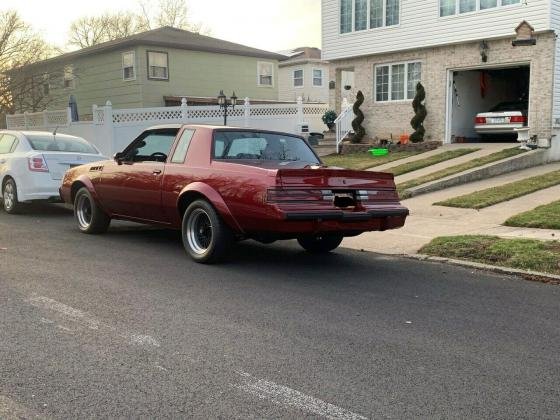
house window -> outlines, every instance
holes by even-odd
[[[398,25],[400,20],[400,0],[340,0],[340,31],[342,34],[351,32],[390,26]]]
[[[127,81],[136,79],[135,64],[135,51],[127,52],[122,54],[123,80]]]
[[[355,10],[354,15],[355,19],[354,28],[355,31],[365,30],[368,26],[368,0],[355,0],[355,4],[354,6]]]
[[[72,65],[68,65],[64,67],[64,71],[63,84],[64,88],[69,89],[73,89],[75,85],[74,80],[74,69]]]
[[[273,86],[273,63],[265,62],[258,62],[258,86]]]
[[[440,0],[440,16],[442,17],[465,13],[472,12],[494,8],[501,6],[507,6],[521,3],[521,0]]]
[[[352,31],[352,12],[353,8],[352,1],[354,0],[341,0],[340,24],[341,28],[340,29],[341,33],[347,33]]]
[[[414,98],[416,91],[416,85],[421,79],[421,62],[411,62],[409,63],[399,63],[388,65],[377,66],[375,69],[375,101],[380,102],[410,100]]]
[[[153,52],[151,50],[148,54],[148,79],[165,80],[169,80],[168,59],[168,54],[165,52]]]
[[[296,87],[303,87],[304,85],[304,70],[300,69],[293,71],[293,86]]]
[[[313,69],[313,86],[316,87],[322,87],[323,85],[323,70],[321,69]]]
[[[480,0],[480,9],[483,10],[491,8],[497,7],[498,3],[498,0]]]

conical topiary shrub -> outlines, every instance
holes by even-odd
[[[353,106],[353,111],[356,117],[352,122],[352,127],[354,132],[354,136],[352,138],[352,143],[360,143],[365,136],[366,132],[362,124],[365,118],[363,113],[360,109],[360,107],[363,103],[365,99],[363,93],[360,91],[357,92],[356,100]]]
[[[410,142],[416,143],[424,141],[425,129],[423,125],[424,120],[426,119],[427,113],[426,107],[423,103],[426,97],[426,93],[423,85],[419,82],[416,87],[416,94],[412,104],[415,114],[411,121],[411,126],[415,131],[410,137]]]

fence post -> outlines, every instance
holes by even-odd
[[[28,129],[28,111],[24,111],[24,123],[25,129]]]
[[[92,121],[94,125],[98,125],[99,124],[98,115],[97,111],[98,107],[96,104],[93,104],[92,107]]]
[[[72,110],[69,106],[66,108],[67,112],[67,117],[66,126],[70,126],[72,122]]]
[[[43,113],[43,123],[45,128],[48,128],[48,120],[47,111],[45,110],[41,113]]]
[[[187,99],[183,97],[181,100],[181,120],[183,124],[186,124],[188,121],[188,108]]]
[[[244,127],[246,128],[250,127],[251,106],[251,105],[248,97],[246,97],[244,101]]]
[[[302,97],[298,97],[297,102],[297,122],[298,126],[301,126],[304,122],[303,105],[303,101]]]

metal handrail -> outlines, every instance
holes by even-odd
[[[336,154],[340,153],[340,145],[345,137],[351,132],[352,128],[351,124],[353,115],[352,107],[345,98],[342,105],[342,109],[340,114],[334,122],[336,129]]]

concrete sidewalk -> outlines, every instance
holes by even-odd
[[[560,185],[543,190],[481,210],[453,208],[433,205],[435,202],[539,175],[560,169],[560,163],[554,163],[511,173],[485,180],[462,185],[412,198],[402,202],[411,212],[406,224],[402,229],[383,232],[374,232],[363,234],[358,237],[345,239],[342,245],[348,248],[362,249],[374,252],[392,254],[415,254],[424,245],[439,236],[468,235],[494,235],[504,237],[519,237],[546,240],[560,239],[560,230],[554,230],[508,227],[500,225],[510,217],[556,200],[560,197]]]

